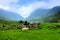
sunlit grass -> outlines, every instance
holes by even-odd
[[[42,29],[33,30],[23,31],[14,29],[12,30],[0,30],[0,40],[60,40],[60,32],[59,34],[60,30],[60,29],[54,30]]]
[[[60,40],[60,28],[54,29],[55,28],[50,29],[47,27],[50,27],[48,26],[53,27],[57,25],[60,25],[60,23],[44,23],[42,24],[41,24],[38,26],[42,28],[40,29],[32,29],[25,31],[21,31],[21,29],[11,29],[7,30],[9,29],[6,30],[2,29],[4,30],[0,30],[0,40]],[[10,26],[14,24],[14,23],[10,25],[7,24],[7,26]],[[15,23],[16,25],[18,24],[16,23]],[[1,25],[3,25],[2,23]],[[5,25],[6,25],[6,24],[5,23]]]

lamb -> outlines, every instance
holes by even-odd
[[[26,27],[21,29],[23,30],[21,31],[26,31],[30,29]]]

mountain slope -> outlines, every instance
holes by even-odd
[[[15,21],[24,20],[24,18],[19,15],[19,14],[7,11],[6,11],[2,9],[0,9],[0,19],[6,20]]]
[[[60,6],[56,7],[52,8],[54,9],[50,9],[53,11],[49,11],[52,13],[53,13],[53,14],[46,17],[44,21],[47,22],[56,22],[54,23],[59,22],[60,22]]]
[[[31,13],[31,15],[27,18],[28,22],[30,19],[31,21],[35,20],[37,20],[35,21],[40,20],[40,22],[46,22],[44,21],[49,22],[49,19],[51,21],[56,20],[60,20],[60,12],[59,14],[60,10],[60,6],[56,6],[58,7],[55,7],[51,9],[38,9]]]
[[[28,16],[27,20],[31,20],[37,18],[35,17],[43,18],[45,15],[46,17],[46,15],[49,11],[49,9],[37,9],[31,13],[30,16]]]

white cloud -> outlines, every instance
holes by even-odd
[[[11,9],[12,10],[11,8],[13,7],[16,8],[18,4],[17,5],[18,1],[19,0],[0,0],[0,9],[9,10]],[[14,3],[14,4],[13,5],[13,3]]]
[[[18,15],[19,13],[22,17],[26,18],[36,9],[40,7],[41,8],[43,8],[44,7],[46,3],[42,2],[35,2],[33,3],[32,3],[27,6],[23,6],[20,8],[19,8],[17,12],[18,12]],[[37,6],[37,4],[38,4],[38,5]],[[41,5],[42,5],[42,6],[41,7]]]
[[[20,15],[25,18],[29,16],[33,11],[39,8],[48,9],[50,9],[56,6],[60,6],[60,0],[49,0],[48,2],[44,1],[36,1],[31,3],[26,6],[22,6],[18,4],[18,1],[20,0],[0,0],[0,9],[3,9],[9,11],[15,12],[19,14]]]
[[[60,0],[49,0],[48,5],[47,3],[48,8],[52,8],[58,6],[60,6]]]
[[[7,6],[0,5],[0,9],[8,10],[10,8]]]
[[[32,10],[32,6],[30,5],[26,7],[24,6],[23,6],[20,8],[19,8],[17,12],[23,17],[25,18],[28,17]]]

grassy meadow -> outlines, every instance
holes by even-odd
[[[0,40],[60,40],[60,29],[54,30],[42,29],[32,30],[24,31],[24,32],[20,30],[16,29],[18,30],[14,29],[16,30],[11,29],[13,30],[0,30]]]
[[[20,25],[18,22],[11,22],[13,23],[9,22],[5,22],[7,23],[2,22],[1,24],[0,22],[0,40],[60,40],[60,23],[43,23],[39,25],[38,29],[31,28],[30,30],[25,31],[21,31],[21,28],[18,27],[17,29],[17,26]],[[4,29],[6,28],[4,27],[9,28],[11,27],[13,29]],[[3,29],[1,29],[1,26],[3,26]]]

